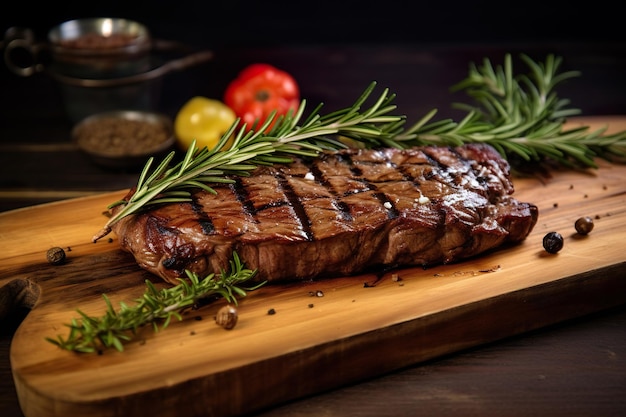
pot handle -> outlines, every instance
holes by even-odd
[[[51,72],[50,75],[55,79],[63,84],[81,87],[115,87],[153,80],[175,71],[180,71],[189,67],[211,60],[214,55],[212,51],[206,50],[193,53],[182,58],[175,59],[167,62],[162,65],[140,74],[118,78],[104,79],[85,79],[70,77],[57,73]]]
[[[4,61],[8,68],[14,73],[20,76],[27,77],[44,70],[44,66],[40,61],[40,54],[44,48],[44,44],[35,43],[35,37],[33,32],[30,28],[12,27],[5,32],[4,42],[2,42],[4,49]]]

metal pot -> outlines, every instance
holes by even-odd
[[[32,30],[21,28],[10,28],[5,35],[4,59],[7,66],[15,74],[26,77],[43,71],[59,82],[68,115],[72,121],[77,122],[92,114],[112,110],[154,110],[160,94],[160,78],[169,72],[186,68],[211,59],[213,54],[209,51],[194,52],[181,58],[162,63],[155,61],[154,53],[160,50],[189,49],[175,42],[153,40],[147,28],[140,23],[131,20],[118,18],[88,18],[67,21],[49,30],[47,43],[36,42]]]

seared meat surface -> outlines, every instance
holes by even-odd
[[[535,225],[538,217],[537,206],[514,199],[508,163],[492,148],[485,145],[471,144],[455,148],[443,147],[424,147],[402,150],[392,148],[376,150],[352,149],[325,153],[313,160],[298,160],[291,164],[257,168],[250,177],[235,177],[235,184],[214,185],[217,195],[201,191],[194,192],[192,203],[172,203],[124,218],[113,227],[123,248],[132,253],[140,266],[175,284],[186,268],[202,275],[227,269],[233,252],[237,252],[247,267],[258,270],[257,279],[278,282],[351,275],[373,268],[440,264],[459,261],[507,244],[523,241]]]

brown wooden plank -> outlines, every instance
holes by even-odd
[[[9,298],[7,288],[36,286],[39,291],[15,301],[32,304],[32,309],[15,334],[11,350],[11,361],[19,399],[26,417],[73,415],[112,416],[122,409],[126,414],[155,416],[194,415],[235,415],[346,384],[425,360],[520,333],[626,302],[624,279],[626,264],[622,243],[626,237],[626,167],[601,162],[600,170],[587,172],[556,171],[549,179],[515,179],[517,199],[538,204],[540,221],[525,243],[461,263],[428,269],[410,268],[398,271],[402,281],[394,282],[390,272],[381,278],[373,274],[304,283],[265,287],[252,293],[240,303],[240,323],[229,333],[214,324],[212,318],[220,303],[187,314],[184,320],[157,334],[145,331],[121,353],[111,351],[99,356],[65,353],[43,339],[67,332],[63,325],[76,316],[76,307],[94,316],[103,313],[102,293],[107,293],[113,302],[130,301],[142,293],[148,273],[139,269],[129,255],[119,251],[114,235],[95,244],[90,239],[106,220],[100,214],[106,205],[120,197],[123,191],[0,213],[0,291]],[[565,236],[565,248],[556,255],[548,255],[541,246],[542,236],[555,229]],[[53,267],[45,261],[45,251],[52,246],[70,248],[68,264]],[[597,218],[594,231],[583,239],[574,233],[573,222],[583,214]],[[625,126],[622,118],[610,120],[613,127]],[[310,292],[323,291],[324,297],[311,297]]]

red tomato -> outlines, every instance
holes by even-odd
[[[272,112],[276,110],[276,116],[266,131],[270,130],[279,116],[285,114],[290,110],[297,111],[300,101],[300,96],[298,84],[290,74],[271,65],[259,63],[248,66],[227,86],[224,96],[224,103],[233,110],[236,114],[249,129],[256,123],[261,126]]]

